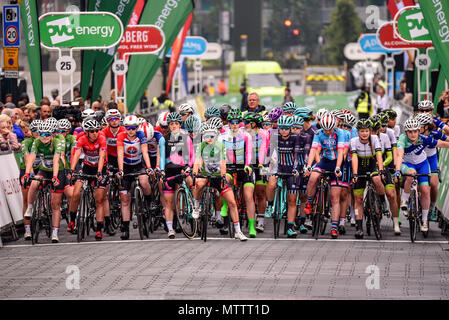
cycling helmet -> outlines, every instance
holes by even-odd
[[[214,117],[210,118],[207,122],[212,125],[214,125],[219,131],[223,126],[223,124],[221,118],[217,117]]]
[[[347,113],[349,114],[345,114],[345,121],[344,119],[345,124],[346,124],[352,127],[356,124],[356,119],[354,115],[351,114],[353,113]]]
[[[107,111],[105,115],[106,120],[110,120],[108,119],[116,117],[120,119],[121,119],[121,115],[119,111],[120,110],[114,109],[111,109],[107,110]]]
[[[338,109],[335,109],[330,112],[336,119],[340,120],[344,120],[344,116],[345,114],[342,110]]]
[[[282,108],[278,107],[274,107],[268,114],[271,122],[276,122],[282,116],[283,112]]]
[[[191,115],[193,116],[190,116],[185,120],[184,125],[185,128],[189,133],[198,132],[201,126],[201,122],[199,118],[195,116]]]
[[[232,108],[231,106],[227,104],[223,104],[219,109],[220,113],[220,117],[222,120],[226,120],[229,112]]]
[[[83,120],[90,116],[95,116],[95,111],[91,109],[86,109],[82,112],[81,116]]]
[[[300,116],[304,118],[309,118],[311,117],[313,112],[312,111],[309,107],[300,107],[295,110],[294,115]]]
[[[428,100],[424,100],[420,102],[419,102],[417,107],[419,110],[434,109],[434,105],[432,101]]]
[[[357,130],[364,129],[371,129],[373,124],[371,120],[369,119],[362,119],[358,121],[356,126]]]
[[[409,118],[404,124],[404,131],[410,131],[419,130],[421,128],[421,124],[416,119],[412,118]]]
[[[292,126],[294,121],[293,122],[293,117],[288,116],[286,115],[282,115],[278,120],[278,125],[279,127],[283,126],[290,127]]]
[[[154,130],[153,126],[149,123],[147,122],[143,122],[145,123],[140,124],[138,128],[138,132],[139,131],[143,132],[144,136],[148,139],[146,140],[149,141],[153,138],[154,134]]]
[[[103,126],[107,126],[108,124],[108,122],[105,117],[101,120],[101,125]]]
[[[193,108],[190,104],[186,103],[184,103],[180,105],[178,109],[179,111],[179,113],[192,113],[192,114],[194,113],[194,109]]]
[[[167,118],[170,112],[166,111],[166,112],[161,113],[158,118],[157,124],[155,125],[162,126],[168,126]]]
[[[179,122],[180,124],[182,123],[182,119],[181,115],[177,112],[171,112],[167,117],[167,123],[169,124],[173,122]]]
[[[380,118],[376,118],[375,122],[373,119],[372,121],[372,125],[371,129],[374,131],[375,131],[379,130],[382,124],[380,120]]]
[[[54,128],[52,123],[47,120],[48,121],[42,121],[39,125],[39,133],[45,133],[49,132],[52,133],[54,132]]]
[[[235,120],[242,120],[242,113],[240,109],[231,109],[228,114],[227,119],[228,121]]]
[[[383,125],[387,125],[388,121],[389,121],[389,117],[387,113],[382,113],[384,114],[380,115],[380,120],[382,124]]]
[[[368,118],[372,121],[373,125],[374,123],[375,122],[380,121],[380,117],[377,113],[376,115],[374,115]]]
[[[61,119],[58,121],[58,125],[59,129],[66,131],[67,131],[71,130],[71,126],[72,128],[70,121],[67,119]]]
[[[341,110],[344,114],[351,114],[351,111],[348,109],[345,108]]]
[[[136,128],[139,124],[139,121],[137,117],[138,116],[133,115],[129,115],[124,118],[123,123],[124,126],[136,126]]]
[[[394,119],[398,116],[397,115],[396,111],[395,111],[391,109],[387,110],[384,112],[388,115],[389,119]]]
[[[56,131],[58,128],[58,121],[57,119],[53,117],[50,117],[48,118],[44,121],[50,125],[52,125],[53,131]]]
[[[30,124],[30,130],[34,132],[38,132],[39,130],[39,126],[42,122],[42,120],[33,120]]]
[[[98,110],[100,111],[95,111],[95,117],[98,122],[102,122],[101,121],[104,117],[105,116],[105,112],[102,110]]]
[[[218,134],[218,131],[216,127],[210,123],[208,122],[206,122],[202,124],[201,129],[201,134],[203,134],[203,135],[207,132],[212,132],[216,134]]]
[[[243,120],[245,120],[249,122],[258,122],[259,115],[257,113],[251,112],[246,113],[243,117]]]
[[[293,111],[297,109],[297,107],[295,103],[293,102],[288,102],[284,104],[282,108],[284,112],[287,111]]]
[[[328,110],[324,108],[322,108],[318,110],[316,114],[318,121],[320,121],[327,112],[328,114]]]
[[[428,113],[420,113],[416,115],[415,119],[422,125],[420,126],[428,125],[432,124],[434,122],[433,115]]]
[[[266,114],[262,117],[262,121],[265,122],[271,122],[269,116],[268,112],[267,114]]]
[[[141,117],[138,117],[138,124],[140,125],[146,122],[147,122],[145,118]]]
[[[90,120],[84,120],[82,124],[83,131],[87,131],[91,130],[100,129],[100,125],[97,120],[93,119],[88,119]]]
[[[321,118],[320,123],[321,127],[325,130],[331,130],[336,127],[337,123],[337,119],[331,114],[329,113],[327,114],[326,114]]]
[[[304,122],[304,119],[302,117],[298,116],[293,116],[293,124],[296,125],[303,126]]]
[[[220,117],[220,111],[217,107],[213,106],[211,107],[209,107],[205,112],[205,118],[208,118],[206,119],[213,117]]]

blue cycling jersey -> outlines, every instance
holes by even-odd
[[[330,136],[326,135],[323,129],[318,130],[317,134],[315,136],[312,144],[312,148],[315,149],[321,148],[322,150],[323,158],[330,160],[336,160],[338,153],[338,149],[343,149],[348,146],[348,135],[341,129],[337,128],[333,130]]]

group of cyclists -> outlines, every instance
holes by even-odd
[[[84,179],[95,185],[94,189],[96,224],[95,240],[102,240],[104,231],[110,235],[116,234],[111,222],[108,194],[110,171],[120,180],[121,240],[130,238],[131,202],[131,179],[127,175],[131,173],[141,173],[138,178],[146,201],[150,201],[152,192],[148,177],[160,176],[159,189],[169,239],[175,238],[174,217],[176,206],[175,192],[185,177],[192,191],[194,202],[192,218],[198,220],[202,212],[201,199],[202,191],[209,181],[217,193],[214,219],[221,234],[226,234],[232,222],[237,240],[246,241],[247,237],[242,231],[238,204],[232,185],[241,183],[250,239],[265,231],[265,224],[273,215],[273,205],[279,172],[287,175],[287,237],[294,238],[308,232],[319,178],[325,172],[330,172],[331,229],[329,234],[334,240],[346,232],[347,215],[356,229],[355,238],[363,239],[363,198],[369,174],[382,206],[382,212],[391,214],[395,235],[401,235],[399,213],[407,217],[412,177],[400,177],[404,174],[428,174],[432,177],[420,176],[418,180],[422,213],[422,232],[428,231],[428,220],[436,220],[435,206],[438,196],[438,171],[437,148],[449,148],[449,126],[433,116],[434,107],[431,101],[419,102],[415,115],[403,123],[402,130],[396,123],[397,113],[392,109],[359,121],[349,109],[318,110],[314,116],[312,108],[296,106],[292,101],[265,112],[242,111],[228,105],[209,107],[201,118],[188,103],[181,104],[175,112],[162,112],[154,126],[143,118],[132,115],[122,116],[118,109],[109,109],[102,120],[98,121],[93,110],[87,109],[82,112],[83,122],[81,128],[73,128],[67,119],[48,118],[44,121],[34,120],[29,127],[34,135],[23,142],[24,162],[20,169],[24,206],[25,239],[31,239],[30,221],[39,183],[33,176],[51,179],[52,242],[57,244],[61,218],[61,204],[64,193],[67,200],[69,216],[68,232],[75,233],[77,213]],[[210,180],[200,176],[213,176]]]

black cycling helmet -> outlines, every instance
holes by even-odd
[[[384,112],[388,115],[389,119],[396,119],[397,115],[397,114],[394,110],[390,109],[388,110],[387,110]]]
[[[362,119],[358,121],[356,125],[357,130],[364,129],[371,129],[373,125],[372,121],[369,119]]]
[[[223,120],[227,120],[228,115],[229,111],[233,108],[231,106],[227,104],[224,104],[219,108],[220,112],[220,118]]]

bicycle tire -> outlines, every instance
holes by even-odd
[[[330,187],[331,186],[327,185],[325,192],[323,195],[324,203],[324,208],[320,223],[320,234],[323,235],[325,234],[326,229],[328,221],[328,217],[327,216],[328,214],[331,210],[331,204],[330,191]]]
[[[50,238],[52,233],[52,218],[51,199],[51,195],[49,192],[42,198],[43,208],[43,217],[41,217],[41,219],[43,226],[42,226],[45,230],[47,237]]]
[[[416,239],[417,220],[416,217],[417,214],[416,209],[416,195],[414,190],[412,190],[409,198],[410,200],[410,210],[408,220],[409,218],[410,236],[411,242],[414,243]]]
[[[315,239],[318,240],[321,227],[322,220],[323,216],[324,204],[323,198],[324,200],[324,191],[322,186],[321,186],[318,191],[317,201],[318,201],[315,208],[316,208],[313,218],[313,227]]]
[[[86,229],[86,225],[87,205],[85,200],[86,200],[84,196],[82,196],[80,202],[80,207],[76,221],[77,221],[76,225],[77,231],[77,242],[81,242],[85,237]]]
[[[31,227],[32,243],[33,245],[38,243],[38,239],[40,230],[40,225],[41,205],[41,191],[39,191],[36,199],[37,199],[33,208],[31,222]]]
[[[140,189],[141,188],[135,188],[133,192],[132,198],[132,202],[131,206],[132,212],[136,215],[138,227],[139,236],[142,241],[145,237],[145,231],[143,212],[143,200],[142,202],[143,195]]]
[[[273,227],[274,239],[275,239],[279,238],[280,220],[280,207],[279,203],[280,193],[279,187],[276,187],[275,191],[275,195],[273,203]]]
[[[206,197],[205,206],[204,213],[203,211],[202,218],[202,239],[205,243],[207,240],[207,233],[208,219],[208,215],[209,205],[208,201],[209,201],[208,197]]]
[[[373,189],[372,191],[371,198],[370,196],[371,202],[370,207],[372,208],[371,213],[371,218],[372,226],[374,233],[375,236],[377,240],[381,240],[382,237],[380,227],[380,215],[382,215],[380,202],[379,197],[377,194],[376,195]]]
[[[189,212],[189,208],[193,210],[193,203],[189,203],[188,195],[187,191],[183,188],[178,188],[175,193],[176,215],[178,219],[180,227],[184,235],[189,239],[195,238],[197,231],[197,220],[192,218],[192,212]]]

